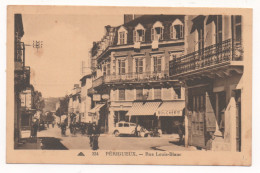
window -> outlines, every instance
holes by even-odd
[[[216,24],[215,22],[216,37],[216,44],[223,42],[222,41],[222,17],[223,16],[220,15],[216,16],[216,22],[215,20]]]
[[[159,88],[154,88],[154,99],[161,99],[161,89]]]
[[[118,31],[118,45],[127,44],[127,32],[126,28],[125,28],[122,26],[121,26]]]
[[[127,60],[123,59],[119,59],[118,62],[118,71],[119,75],[124,75],[126,72],[126,62],[125,61]]]
[[[130,126],[136,126],[136,124],[132,123],[131,122]]]
[[[152,41],[157,40],[162,40],[163,38],[163,24],[162,26],[161,22],[157,21],[153,26],[153,28],[151,30],[151,39]]]
[[[154,68],[154,73],[160,73],[162,70],[162,57],[160,56],[153,56]]]
[[[136,89],[136,100],[142,100],[143,98],[143,90],[141,89]]]
[[[145,41],[145,37],[144,30],[142,29],[138,29],[140,30],[134,30],[133,33],[134,42],[144,42]]]
[[[124,127],[129,127],[129,123],[124,123]]]
[[[119,41],[120,39],[119,44],[124,44],[125,42],[125,32],[119,32]]]
[[[103,76],[107,75],[106,74],[106,65],[104,63],[103,68]]]
[[[118,126],[119,127],[123,127],[123,123],[119,123]]]
[[[107,75],[110,75],[110,63],[108,63],[107,66]]]
[[[119,100],[125,100],[125,90],[123,89],[119,89]]]
[[[241,43],[241,23],[242,19],[241,16],[233,16],[233,20],[234,26],[233,25],[234,29],[233,34],[234,34],[233,38],[236,43]]]
[[[141,74],[143,73],[143,58],[137,58],[135,59],[136,69],[136,73]]]
[[[198,45],[199,55],[201,55],[205,52],[203,51],[204,47],[204,26],[201,26],[201,27],[197,29],[198,35],[198,44],[197,42]]]
[[[178,19],[176,19],[172,24],[170,28],[170,38],[173,39],[182,39],[184,36],[184,30],[183,23]]]

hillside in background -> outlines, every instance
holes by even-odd
[[[43,110],[44,112],[49,111],[51,111],[55,112],[56,110],[56,103],[58,103],[61,98],[62,100],[62,97],[50,97],[48,98],[44,98],[45,104],[45,106]]]

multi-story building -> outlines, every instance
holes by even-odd
[[[92,58],[94,66],[93,88],[89,89],[89,93],[93,98],[93,111],[99,112],[102,108],[107,111],[100,112],[99,123],[103,128],[105,132],[113,133],[113,128],[118,121],[128,121],[135,122],[148,129],[157,127],[162,129],[163,133],[173,133],[174,124],[182,115],[184,104],[184,90],[181,86],[178,80],[169,78],[169,61],[184,54],[184,16],[178,15],[145,15],[139,16],[125,15],[126,22],[118,27],[113,27],[107,26],[105,36],[98,44],[96,53]]]
[[[92,74],[90,70],[89,70],[85,72],[80,80],[81,82],[81,89],[80,96],[81,100],[80,111],[81,123],[92,123],[93,121],[92,116],[89,116],[89,111],[91,110],[92,104],[92,100],[90,96],[88,95],[88,91],[92,86]]]
[[[26,87],[29,87],[30,83],[30,67],[26,67],[25,64],[25,46],[23,42],[21,40],[24,34],[23,24],[22,19],[22,15],[20,14],[15,14],[14,17],[14,69],[14,135],[15,145],[16,147],[18,143],[20,138],[21,122],[21,111],[22,113],[21,106],[21,102],[20,95],[22,91],[26,89]]]
[[[186,98],[187,131],[186,131],[188,144],[199,148],[203,148],[215,150],[224,150],[241,151],[241,113],[244,103],[241,101],[243,96],[243,61],[245,57],[243,57],[243,39],[242,35],[243,27],[243,21],[241,16],[229,15],[200,15],[198,16],[185,16],[185,55],[170,61],[170,71],[171,79],[177,79],[181,81],[185,84]]]
[[[71,91],[69,95],[68,112],[69,118],[68,116],[68,120],[69,124],[71,120],[69,116],[73,114],[76,115],[76,122],[80,122],[80,117],[81,101],[81,86],[80,88],[79,84],[74,84],[74,88]]]

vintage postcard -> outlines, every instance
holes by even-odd
[[[161,165],[251,165],[252,119],[252,9],[218,8],[109,7],[87,6],[8,6],[7,25],[7,154],[7,163],[51,163],[74,164],[138,164]]]

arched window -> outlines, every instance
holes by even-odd
[[[157,40],[162,40],[163,38],[163,32],[164,28],[161,22],[160,21],[156,21],[158,22],[155,22],[151,30],[151,39],[152,41]]]
[[[172,24],[170,28],[170,35],[171,39],[183,39],[184,37],[184,30],[183,23],[178,19],[176,19]]]
[[[144,42],[145,40],[145,30],[143,26],[139,23],[135,28],[133,31],[133,41],[136,42]]]
[[[126,29],[124,28],[126,27],[121,26],[118,31],[118,45],[127,44],[127,33],[128,33]]]

